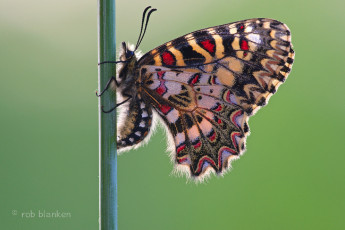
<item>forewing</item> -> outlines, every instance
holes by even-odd
[[[215,77],[216,82],[229,88],[241,103],[241,107],[245,110],[248,115],[253,114],[261,106],[265,105],[272,94],[275,93],[280,84],[285,81],[293,63],[294,53],[291,42],[289,29],[286,25],[278,21],[270,19],[251,19],[209,28],[197,31],[178,38],[163,45],[149,52],[138,61],[140,65],[147,65],[161,66],[183,71],[207,73]]]

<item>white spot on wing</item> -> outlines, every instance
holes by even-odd
[[[148,117],[148,113],[145,111],[143,111],[142,116],[142,118]]]
[[[179,114],[177,110],[175,109],[171,110],[166,116],[167,120],[171,123],[175,123],[179,117]]]
[[[198,129],[196,125],[193,125],[188,131],[188,136],[191,141],[193,141],[199,138],[200,136],[199,130]]]
[[[185,142],[185,134],[183,133],[178,133],[175,137],[175,141],[177,146],[178,145],[184,142]]]
[[[237,33],[237,28],[230,28],[230,34],[234,34]]]
[[[235,104],[238,105],[238,103],[236,97],[232,94],[230,94],[230,101]]]
[[[200,128],[204,135],[206,135],[211,132],[212,128],[212,126],[210,122],[206,119],[203,119],[201,123],[199,123]]]
[[[235,120],[236,123],[238,127],[241,127],[242,125],[243,118],[243,114],[242,114],[238,116],[237,116]]]
[[[262,42],[261,38],[259,34],[249,34],[247,35],[248,39],[249,39],[254,42],[257,43],[261,44],[260,43]]]
[[[251,26],[246,26],[244,31],[247,33],[250,33],[252,31],[253,27]]]

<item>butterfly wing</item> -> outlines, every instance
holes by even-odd
[[[188,172],[193,176],[199,176],[204,174],[209,168],[213,168],[217,173],[221,173],[228,168],[229,159],[235,158],[244,150],[245,138],[248,134],[249,130],[247,123],[247,116],[243,110],[239,102],[229,88],[212,80],[215,77],[207,73],[183,71],[164,67],[148,66],[143,66],[142,69],[147,74],[142,76],[143,80],[142,94],[145,101],[151,104],[163,119],[173,137],[175,146],[174,153],[174,161],[179,165],[188,166]]]
[[[291,68],[294,56],[288,28],[283,23],[269,19],[252,19],[200,30],[183,36],[165,44],[149,52],[139,60],[142,86],[141,94],[145,102],[151,104],[160,115],[171,132],[174,138],[175,150],[175,160],[178,165],[186,165],[190,174],[196,177],[203,175],[212,167],[218,174],[224,172],[229,166],[229,161],[235,158],[243,152],[245,147],[245,140],[249,130],[247,122],[249,116],[253,114],[262,106],[266,104],[270,96],[275,93],[280,84],[284,82]]]
[[[249,115],[255,112],[260,106],[264,105],[272,94],[275,93],[280,84],[284,82],[291,68],[293,62],[294,54],[292,47],[289,28],[286,25],[278,21],[270,19],[251,19],[209,28],[197,31],[178,38],[160,46],[144,55],[139,61],[139,65],[144,65],[165,66],[171,68],[192,69],[206,73],[214,74],[218,81],[232,89],[235,94],[241,98],[242,106]]]

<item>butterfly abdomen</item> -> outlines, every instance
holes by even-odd
[[[117,148],[120,149],[126,147],[132,147],[139,144],[147,137],[151,130],[152,120],[152,111],[151,106],[146,104],[141,100],[136,97],[131,100],[129,104],[121,118],[119,129],[118,131],[119,135],[117,143]]]

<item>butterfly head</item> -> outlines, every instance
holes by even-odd
[[[133,50],[127,46],[128,45],[124,42],[122,42],[122,49],[121,60],[123,61],[127,61],[133,57],[135,55],[134,50]]]
[[[123,64],[122,65],[119,71],[119,78],[123,80],[125,80],[130,75],[134,75],[136,70],[138,59],[134,51],[134,49],[124,42],[122,42],[122,48],[120,52],[120,59]]]

